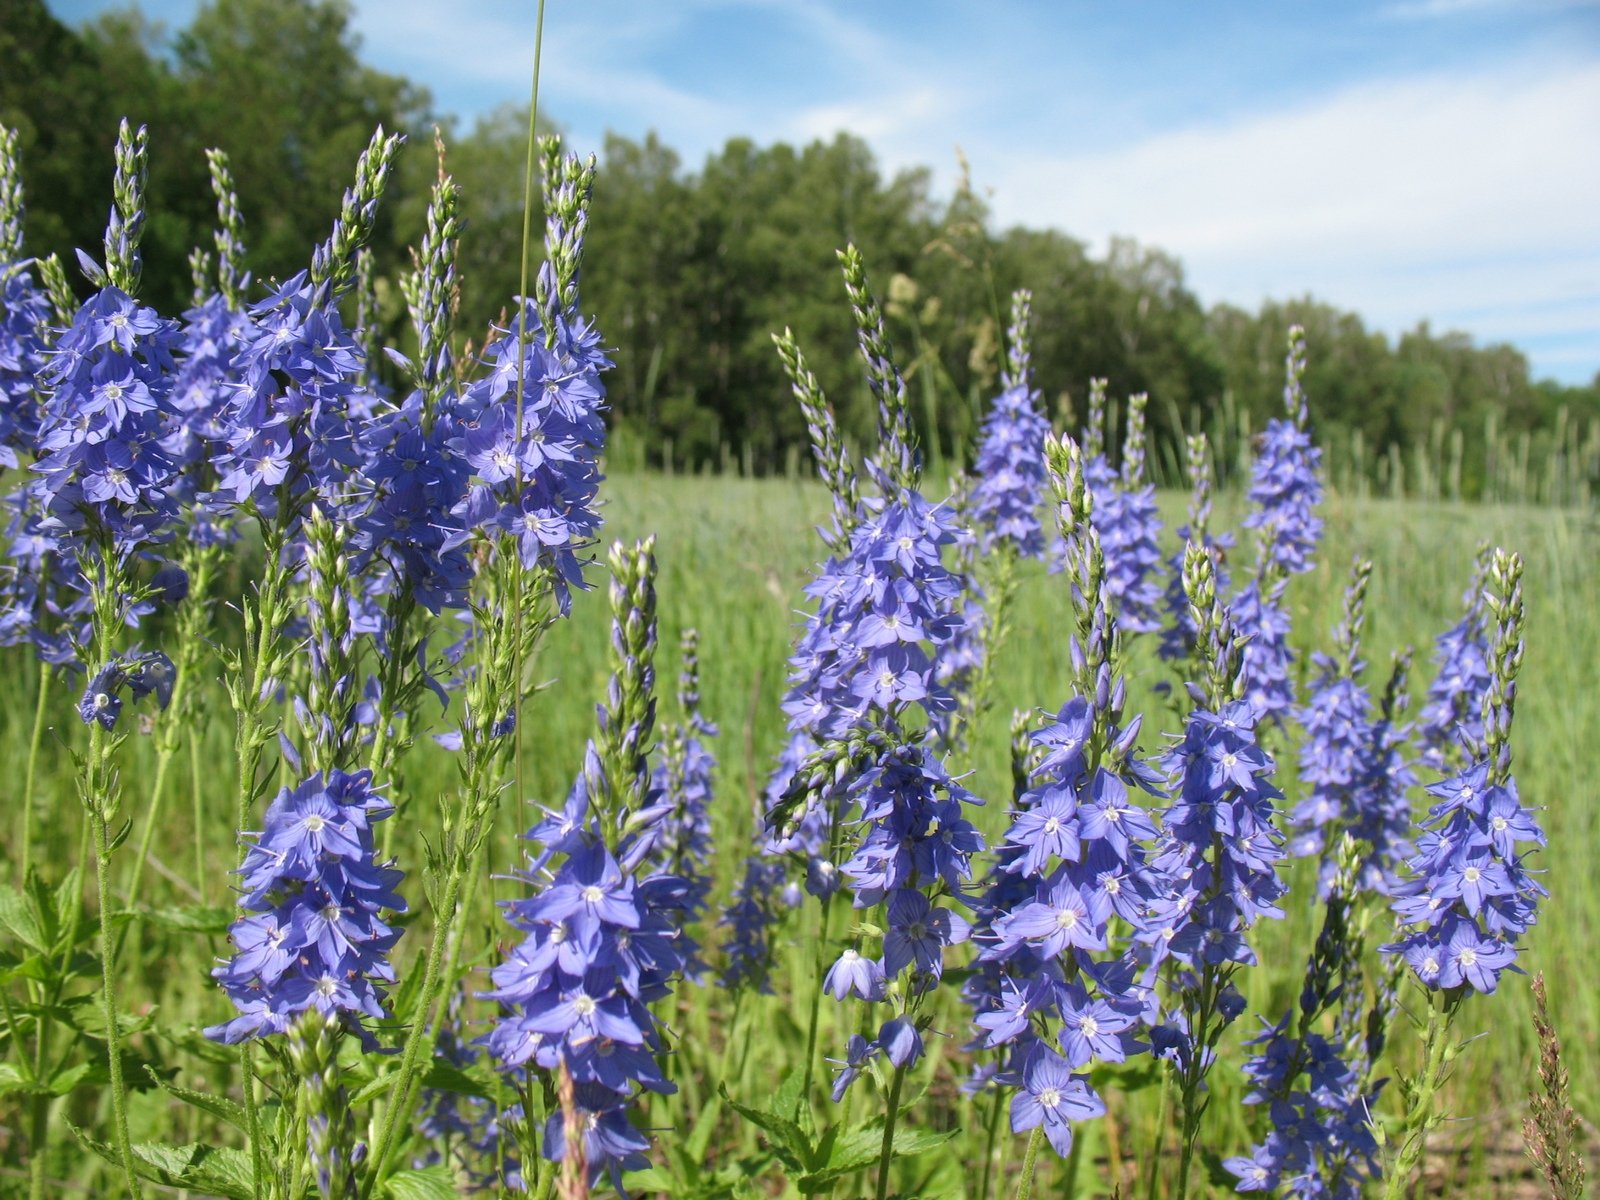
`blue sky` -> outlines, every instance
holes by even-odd
[[[635,138],[654,128],[693,167],[731,135],[796,142],[847,129],[867,139],[886,168],[928,164],[943,191],[954,183],[958,145],[1000,222],[1059,227],[1103,252],[1110,235],[1126,234],[1180,255],[1201,299],[1246,305],[1311,293],[1394,335],[1422,320],[1523,347],[1539,375],[1586,382],[1600,366],[1600,0],[1350,0],[1340,3],[1115,0],[917,0],[547,0],[541,106],[565,126],[574,149],[598,148],[607,129]],[[440,109],[468,118],[526,98],[533,45],[533,0],[354,0],[366,60],[427,85]],[[188,22],[196,0],[144,0],[145,12],[175,27]],[[97,0],[48,0],[57,14],[74,21],[111,6]]]

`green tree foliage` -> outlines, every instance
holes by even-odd
[[[861,439],[872,426],[834,252],[848,241],[861,246],[884,305],[923,441],[934,461],[969,462],[978,424],[997,383],[1007,295],[1018,286],[1034,291],[1036,374],[1060,422],[1070,421],[1091,376],[1107,376],[1113,397],[1148,391],[1156,471],[1179,480],[1185,430],[1223,433],[1226,472],[1279,407],[1286,328],[1303,324],[1312,350],[1306,384],[1320,433],[1355,463],[1380,464],[1391,445],[1424,448],[1436,474],[1449,462],[1468,496],[1504,467],[1506,440],[1530,436],[1558,446],[1600,420],[1600,382],[1577,388],[1533,381],[1521,352],[1420,325],[1394,343],[1353,315],[1307,298],[1245,310],[1226,304],[1204,309],[1171,253],[1121,238],[1102,256],[1057,230],[996,229],[980,191],[965,178],[949,199],[934,196],[926,169],[883,175],[864,141],[845,133],[801,147],[733,139],[695,170],[653,134],[637,141],[610,134],[602,150],[583,293],[618,363],[609,383],[618,454],[685,467],[747,463],[761,471],[783,470],[803,452],[804,432],[769,337],[791,326],[837,409],[846,435]],[[206,0],[187,29],[172,34],[128,9],[73,30],[53,19],[41,0],[9,0],[0,33],[0,120],[19,128],[28,190],[28,247],[36,254],[98,247],[110,197],[111,147],[120,115],[151,126],[150,224],[146,239],[145,293],[168,311],[180,311],[189,296],[188,248],[208,243],[213,214],[203,150],[228,151],[244,205],[250,266],[259,281],[297,271],[328,228],[356,157],[377,123],[410,136],[375,237],[380,308],[392,340],[408,337],[396,281],[412,264],[404,241],[417,237],[434,173],[433,126],[443,126],[448,166],[463,188],[461,335],[478,345],[518,289],[528,109],[512,105],[478,118],[465,133],[432,111],[424,89],[362,63],[347,0]]]

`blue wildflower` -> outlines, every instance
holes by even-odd
[[[243,917],[229,929],[236,954],[212,973],[242,1015],[205,1031],[208,1037],[230,1043],[284,1032],[308,1009],[341,1016],[367,1043],[372,1041],[360,1018],[383,1019],[386,987],[396,979],[388,955],[399,935],[379,915],[381,911],[405,912],[405,901],[395,892],[403,873],[377,860],[371,827],[393,810],[372,788],[370,771],[314,774],[293,789],[284,787],[268,809],[263,830],[249,848],[241,868]]]

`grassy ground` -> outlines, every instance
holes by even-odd
[[[1580,1112],[1600,1113],[1600,996],[1586,951],[1600,920],[1600,885],[1590,862],[1600,842],[1594,780],[1600,760],[1600,566],[1600,534],[1592,519],[1540,510],[1333,500],[1318,569],[1294,582],[1295,646],[1301,657],[1327,644],[1352,554],[1374,559],[1366,656],[1377,691],[1391,651],[1409,644],[1419,652],[1413,695],[1427,686],[1433,636],[1455,621],[1477,543],[1486,539],[1520,550],[1527,559],[1528,648],[1514,733],[1517,777],[1525,802],[1541,806],[1551,846],[1539,859],[1551,897],[1527,943],[1526,966],[1546,973]],[[715,846],[723,895],[750,845],[754,798],[783,735],[779,700],[802,584],[822,552],[813,530],[826,505],[819,488],[783,482],[629,476],[608,481],[608,536],[659,535],[663,716],[670,718],[678,630],[700,629],[704,707],[722,729]],[[1460,1021],[1464,1035],[1483,1034],[1464,1054],[1447,1098],[1459,1121],[1445,1127],[1430,1172],[1451,1195],[1505,1195],[1522,1169],[1519,1126],[1535,1064],[1526,979],[1509,978],[1498,995],[1469,1002]],[[682,1035],[675,1076],[686,1077],[684,1095],[656,1108],[654,1124],[683,1126],[725,1080],[732,1094],[760,1102],[803,1045],[815,915],[785,930],[775,995],[747,1000],[735,1014],[717,989],[685,989],[675,1024]],[[508,796],[491,853],[497,871],[513,863],[516,830],[532,824],[530,804],[559,802],[578,764],[605,681],[605,599],[579,596],[573,620],[551,631],[537,666],[550,685],[524,719],[527,796]],[[231,722],[220,686],[211,691],[193,785],[188,769],[156,821],[154,860],[136,903],[153,908],[229,901],[227,872],[235,860],[230,816]],[[992,801],[983,819],[991,833],[1002,828],[1009,783],[1005,746],[1011,709],[1055,708],[1065,700],[1066,600],[1064,585],[1038,568],[1025,572],[1012,635],[999,656],[994,705],[973,740],[970,787]],[[228,1077],[186,1031],[228,1015],[206,972],[224,944],[217,937],[147,930],[133,942],[130,1006],[153,1015],[141,1037],[191,1084],[222,1087]],[[963,1130],[919,1195],[970,1195],[983,1118],[952,1093],[966,1070],[958,1049],[968,1030],[952,1003],[933,1046],[932,1087],[909,1119]],[[80,824],[69,751],[84,740],[63,684],[50,691],[37,787],[43,834],[35,856],[55,878],[77,857]],[[1113,1121],[1089,1127],[1079,1194],[1108,1190],[1113,1153],[1125,1184],[1147,1175],[1158,1090],[1123,1091],[1112,1085]],[[1278,1016],[1292,1000],[1317,921],[1306,886],[1295,888],[1285,921],[1264,930],[1248,990],[1253,1010]],[[436,819],[433,800],[455,781],[450,757],[423,740],[395,782],[394,854],[412,868]],[[34,711],[36,666],[14,649],[0,656],[0,753],[10,794],[20,795]],[[1240,1106],[1236,1050],[1226,1051],[1204,1141],[1222,1155],[1244,1152],[1263,1114]],[[1143,745],[1153,751],[1176,723],[1150,690],[1163,677],[1149,646],[1136,652],[1131,701],[1148,712]],[[518,887],[503,879],[479,890],[466,935],[486,962],[507,932],[488,901]],[[146,738],[130,744],[123,775],[137,831],[154,758]],[[154,1094],[135,1098],[135,1125],[169,1135],[176,1118]],[[94,1167],[64,1147],[55,1165],[62,1180],[88,1184]],[[712,1142],[713,1155],[753,1145],[751,1133],[729,1122]],[[849,1031],[830,1000],[821,1044],[837,1054]],[[64,1103],[76,1122],[101,1120],[92,1092]],[[20,820],[0,826],[0,846],[14,865]],[[402,970],[426,942],[416,926],[401,943]],[[1039,1195],[1067,1194],[1042,1170]],[[1409,1062],[1415,1039],[1401,1031],[1397,1053]],[[1166,496],[1168,521],[1181,514],[1182,497]],[[1280,779],[1293,802],[1298,784]],[[1248,1015],[1234,1034],[1255,1029]]]

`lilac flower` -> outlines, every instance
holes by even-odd
[[[600,349],[600,336],[593,326],[575,316],[560,316],[550,325],[537,300],[524,300],[521,317],[484,350],[488,373],[469,386],[461,399],[450,444],[452,452],[473,467],[474,481],[454,511],[458,531],[443,543],[451,549],[476,531],[512,536],[522,567],[547,572],[563,615],[569,611],[571,587],[584,587],[582,553],[592,545],[601,522],[596,505],[600,479],[598,461],[604,444],[602,371],[612,366]],[[517,390],[519,368],[523,387],[520,403]]]
[[[985,418],[974,470],[978,481],[972,495],[971,511],[981,553],[988,554],[1001,545],[1011,546],[1020,557],[1040,558],[1045,546],[1038,514],[1044,498],[1045,475],[1043,449],[1048,423],[1039,412],[1040,392],[1033,386],[1028,328],[1031,314],[1031,292],[1021,291],[1014,294],[1007,369],[1002,379],[1003,389]]]
[[[395,891],[402,872],[377,861],[371,825],[393,811],[371,788],[371,772],[315,774],[293,789],[284,788],[269,808],[263,831],[248,849],[241,869],[244,916],[229,929],[236,955],[212,973],[242,1015],[205,1031],[208,1037],[229,1043],[285,1032],[300,1013],[313,1008],[325,1014],[338,1014],[370,1043],[360,1018],[384,1019],[385,986],[396,980],[387,956],[399,935],[378,916],[381,911],[405,912],[405,903]]]
[[[1466,986],[1480,992],[1494,992],[1502,971],[1515,968],[1516,942],[1537,920],[1537,903],[1547,893],[1526,868],[1519,845],[1543,845],[1546,839],[1532,813],[1522,806],[1510,768],[1510,728],[1522,651],[1521,558],[1496,550],[1490,573],[1496,591],[1485,596],[1497,618],[1490,664],[1490,687],[1484,701],[1484,742],[1472,747],[1476,762],[1426,789],[1437,799],[1419,828],[1416,854],[1407,862],[1407,878],[1396,888],[1393,906],[1402,927],[1402,937],[1382,950],[1401,955],[1426,987],[1449,990]]]
[[[1422,744],[1421,762],[1436,772],[1458,764],[1462,743],[1477,745],[1483,738],[1482,703],[1490,685],[1488,640],[1483,608],[1484,586],[1489,564],[1487,546],[1477,556],[1470,585],[1463,598],[1464,613],[1460,621],[1436,638],[1433,659],[1437,669],[1418,719]]]
[[[1247,1155],[1226,1159],[1223,1165],[1237,1180],[1238,1192],[1269,1191],[1283,1185],[1291,1195],[1308,1199],[1360,1200],[1364,1182],[1379,1176],[1378,1146],[1370,1118],[1384,1081],[1372,1079],[1393,1012],[1392,974],[1379,978],[1371,1014],[1363,1011],[1367,990],[1362,986],[1361,944],[1352,927],[1356,844],[1345,836],[1337,855],[1338,866],[1327,894],[1323,925],[1308,964],[1297,1013],[1286,1014],[1276,1025],[1263,1020],[1261,1033],[1247,1044],[1256,1049],[1243,1068],[1250,1087],[1244,1103],[1268,1107],[1269,1135]],[[1331,1038],[1316,1030],[1330,1008],[1336,1011]]]
[[[1165,815],[1162,848],[1152,864],[1164,880],[1171,881],[1150,912],[1140,937],[1150,945],[1152,963],[1172,958],[1190,968],[1255,963],[1255,955],[1241,935],[1261,917],[1282,918],[1277,902],[1287,890],[1275,870],[1284,855],[1282,835],[1275,829],[1273,801],[1283,796],[1271,782],[1275,764],[1256,744],[1256,714],[1247,701],[1226,703],[1219,713],[1197,708],[1189,714],[1183,739],[1168,755],[1167,762],[1179,780],[1179,796]]]
[[[1312,556],[1322,531],[1322,521],[1315,511],[1322,498],[1322,486],[1318,474],[1322,453],[1310,440],[1308,429],[1309,412],[1302,383],[1305,367],[1304,331],[1298,326],[1290,327],[1284,400],[1288,416],[1269,421],[1253,466],[1249,498],[1257,508],[1244,521],[1245,527],[1259,530],[1262,564],[1287,576],[1311,570]]]
[[[1168,562],[1169,577],[1164,596],[1164,605],[1169,621],[1163,629],[1158,655],[1166,661],[1182,661],[1193,653],[1198,632],[1184,587],[1183,572],[1186,545],[1193,543],[1206,549],[1212,557],[1217,589],[1222,594],[1229,589],[1229,578],[1224,566],[1225,556],[1235,543],[1231,533],[1213,534],[1210,529],[1212,509],[1212,473],[1206,436],[1201,434],[1187,438],[1187,465],[1191,489],[1187,524],[1179,527],[1177,534],[1179,545]]]
[[[1034,1043],[1022,1068],[1023,1087],[1013,1098],[1011,1109],[1011,1125],[1014,1132],[1031,1130],[1042,1125],[1047,1139],[1059,1155],[1068,1156],[1072,1148],[1071,1122],[1091,1119],[1105,1114],[1105,1104],[1090,1088],[1085,1076],[1072,1074],[1067,1062],[1042,1043]]]
[[[683,671],[680,675],[678,698],[684,720],[670,732],[653,771],[653,784],[670,810],[654,854],[662,869],[683,880],[687,889],[684,902],[687,922],[700,920],[710,891],[711,824],[710,809],[715,761],[705,742],[717,735],[717,728],[700,713],[698,633],[690,628],[682,634]],[[698,981],[707,968],[698,958],[698,948],[686,937],[684,953],[690,965],[685,975]]]
[[[125,686],[135,700],[154,694],[160,708],[165,709],[170,701],[176,672],[171,661],[163,652],[156,651],[144,653],[132,652],[117,657],[98,668],[89,681],[78,705],[79,716],[85,724],[99,723],[107,731],[114,729],[122,707],[121,691]]]
[[[1293,710],[1295,695],[1290,675],[1294,655],[1289,646],[1290,621],[1284,599],[1286,584],[1282,579],[1268,586],[1254,579],[1245,585],[1229,604],[1229,612],[1237,634],[1244,639],[1242,677],[1244,694],[1263,720],[1280,722]]]
[[[1130,787],[1155,790],[1155,774],[1134,752],[1140,722],[1119,726],[1125,688],[1113,674],[1116,627],[1103,581],[1104,562],[1097,533],[1087,520],[1089,504],[1083,461],[1076,445],[1049,444],[1051,480],[1063,507],[1062,526],[1074,578],[1078,628],[1070,641],[1077,693],[1016,757],[1019,793],[999,861],[977,910],[974,938],[983,949],[965,991],[983,1047],[1008,1049],[1008,1059],[996,1082],[1024,1088],[1012,1105],[1013,1130],[1043,1126],[1053,1146],[1064,1153],[1070,1148],[1070,1120],[1091,1117],[1104,1110],[1083,1077],[1071,1074],[1099,1056],[1116,1062],[1143,1048],[1136,1031],[1150,1016],[1148,988],[1137,980],[1137,964],[1128,947],[1115,944],[1113,917],[1141,917],[1155,896],[1155,878],[1145,862],[1145,844],[1156,832],[1142,808],[1131,801]]]
[[[1094,493],[1095,506],[1092,518],[1106,558],[1106,585],[1120,629],[1127,633],[1151,632],[1161,627],[1157,611],[1161,593],[1150,573],[1161,562],[1156,540],[1161,526],[1156,506],[1154,485],[1145,481],[1146,428],[1145,415],[1148,396],[1140,392],[1129,398],[1120,480]]]
[[[600,729],[566,811],[529,834],[535,841],[553,832],[561,849],[546,844],[535,868],[523,874],[534,893],[506,906],[507,917],[525,936],[506,960],[491,970],[492,989],[482,995],[503,1005],[501,1019],[482,1041],[506,1068],[570,1073],[585,1120],[586,1159],[592,1179],[640,1166],[647,1143],[628,1122],[626,1111],[638,1088],[665,1094],[675,1090],[657,1062],[666,1047],[650,1005],[671,995],[671,982],[687,965],[682,933],[689,890],[683,879],[664,873],[643,874],[659,845],[658,828],[669,809],[651,786],[648,752],[654,717],[652,661],[656,639],[653,549],[649,542],[629,551],[618,545],[611,553],[614,675],[600,710]],[[565,1152],[559,1119],[546,1128],[544,1155],[557,1161]]]
[[[763,992],[771,991],[768,981],[771,951],[769,930],[777,918],[775,897],[783,881],[784,869],[781,863],[757,857],[746,858],[743,877],[735,887],[733,897],[718,925],[730,931],[723,947],[727,959],[719,980],[725,988],[736,989],[751,981]]]

